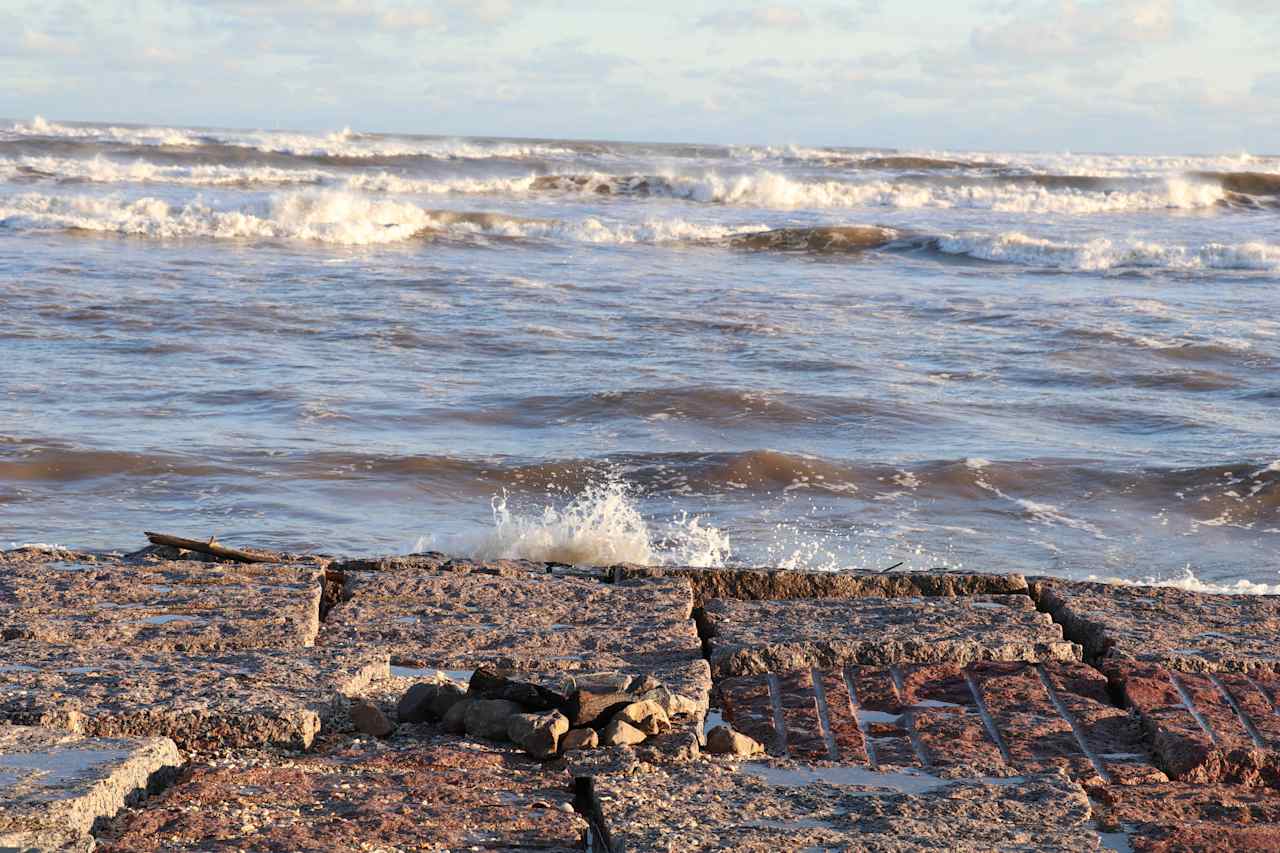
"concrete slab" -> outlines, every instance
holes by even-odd
[[[439,738],[431,742],[400,747],[367,740],[348,744],[332,752],[287,760],[235,758],[195,767],[186,779],[162,795],[119,817],[101,837],[103,851],[310,850],[508,850],[581,851],[587,824],[572,809],[572,781],[564,772],[556,773],[523,756],[479,744],[462,744],[455,739]]]
[[[175,744],[167,738],[129,739],[84,738],[43,728],[0,725],[0,849],[93,850],[94,841],[90,833],[97,823],[171,780],[182,762]]]
[[[1280,596],[1202,594],[1169,587],[1146,587],[1058,581],[1037,581],[1034,591],[1040,606],[1062,624],[1068,637],[1082,644],[1087,655],[1094,659],[1115,658],[1142,661],[1185,672],[1253,672],[1280,673],[1280,659],[1275,640],[1280,634]]]
[[[1168,780],[1152,761],[1144,732],[1135,717],[1110,704],[1105,676],[1080,663],[1037,664],[985,662],[962,667],[947,664],[864,667],[733,677],[717,683],[723,717],[738,730],[765,744],[772,754],[811,764],[861,765],[874,770],[921,769],[946,778],[1004,777],[1061,770],[1087,786]]]
[[[996,595],[1026,593],[1029,587],[1023,575],[946,572],[870,572],[864,571],[810,572],[765,568],[709,568],[649,566],[622,564],[612,568],[615,581],[648,577],[686,577],[691,581],[696,606],[701,607],[714,598],[729,598],[745,600],[781,600],[819,598],[954,596],[983,594]]]
[[[347,575],[346,600],[332,610],[318,640],[321,645],[375,648],[388,652],[397,666],[471,671],[485,664],[522,671],[575,675],[610,672],[651,675],[705,711],[710,681],[692,614],[692,592],[687,580],[675,579],[608,584],[573,577],[381,571]]]
[[[1280,793],[1272,789],[1229,785],[1203,785],[1172,782],[1156,785],[1114,787],[1094,793],[1094,808],[1096,820],[1103,831],[1113,833],[1117,843],[1127,843],[1132,850],[1144,853],[1251,853],[1280,850]]]
[[[1136,712],[1145,727],[1157,762],[1173,780],[1201,783],[1227,782],[1280,788],[1280,718],[1275,702],[1280,693],[1280,680],[1263,674],[1194,674],[1167,669],[1154,664],[1109,659],[1104,667],[1126,704]]]
[[[0,720],[23,725],[39,725],[94,737],[167,736],[186,751],[269,745],[305,750],[323,723],[339,718],[345,713],[342,697],[363,690],[373,679],[389,677],[387,654],[356,649],[239,652],[205,656],[117,649],[77,650],[19,641],[0,646],[5,656],[0,666]]]
[[[996,782],[946,782],[922,773],[877,774],[845,767],[826,772],[752,762],[736,768],[722,762],[705,762],[695,767],[658,768],[649,773],[605,776],[596,779],[596,791],[615,849],[629,851],[743,851],[812,850],[905,851],[932,849],[978,853],[994,850],[1045,851],[1091,851],[1100,849],[1098,837],[1089,825],[1090,807],[1085,791],[1064,776],[1050,774]]]
[[[170,562],[138,567],[102,561],[65,560],[18,564],[0,573],[0,640],[29,640],[80,647],[123,646],[183,652],[216,651],[258,648],[299,648],[312,645],[319,628],[320,601],[324,576],[320,569],[262,564],[252,565]]]
[[[710,639],[710,663],[715,677],[812,669],[831,669],[846,665],[942,662],[966,663],[983,660],[1040,662],[1079,660],[1080,648],[1062,638],[1061,628],[1037,610],[1027,596],[1012,595],[918,598],[807,599],[784,601],[743,601],[717,598],[706,605],[705,617]]]

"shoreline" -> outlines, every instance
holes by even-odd
[[[428,849],[536,847],[555,850],[781,849],[824,848],[907,850],[940,845],[956,850],[1257,849],[1280,846],[1280,657],[1271,650],[1280,630],[1280,598],[1072,581],[1012,573],[707,569],[629,565],[599,568],[515,560],[473,561],[440,554],[339,558],[236,549],[217,555],[155,544],[126,554],[16,549],[0,558],[0,847],[85,850],[202,849],[215,842],[254,849]]]

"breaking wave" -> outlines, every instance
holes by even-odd
[[[592,151],[592,146],[496,140],[487,141],[439,138],[401,138],[356,132],[349,128],[326,134],[314,134],[273,131],[251,131],[199,130],[163,127],[113,126],[55,123],[37,115],[32,121],[16,123],[3,132],[10,138],[60,140],[150,148],[216,146],[252,149],[266,153],[335,160],[365,160],[411,158],[447,160],[526,159],[580,155]]]
[[[1200,579],[1191,567],[1187,565],[1180,576],[1167,577],[1149,576],[1137,579],[1128,579],[1115,576],[1089,575],[1086,580],[1117,585],[1151,587],[1172,587],[1191,592],[1223,594],[1280,595],[1280,582],[1274,583],[1257,582],[1247,579],[1238,579],[1234,581],[1208,581]]]
[[[581,174],[540,176],[532,180],[527,189],[534,191],[589,194],[594,196],[663,197],[705,203],[787,209],[866,207],[972,209],[1013,212],[1084,214],[1127,211],[1212,208],[1228,202],[1228,195],[1220,184],[1202,180],[1170,178],[1144,189],[1115,189],[1106,179],[1046,175],[925,181],[803,181],[768,171],[732,176],[709,173],[698,176]]]
[[[430,210],[411,203],[336,191],[300,191],[280,194],[265,202],[223,209],[198,200],[179,206],[154,197],[131,199],[117,197],[55,196],[28,193],[0,199],[0,227],[29,230],[56,230],[104,232],[164,239],[201,238],[228,239],[288,239],[352,245],[388,244],[413,239],[479,236],[515,238],[558,238],[590,243],[714,242],[743,233],[765,230],[763,226],[729,227],[688,222],[681,219],[653,219],[640,223],[609,223],[593,217],[575,221],[531,219],[502,214]]]
[[[391,194],[522,196],[553,193],[597,197],[666,198],[698,203],[788,210],[860,207],[970,209],[1004,212],[1081,214],[1152,210],[1192,210],[1219,207],[1257,209],[1275,206],[1270,196],[1248,193],[1204,176],[1147,181],[1142,187],[1118,188],[1106,178],[1040,175],[856,182],[839,180],[802,180],[767,171],[725,176],[712,171],[697,175],[618,175],[605,173],[419,178],[385,170],[353,173],[327,168],[284,167],[266,164],[156,163],[140,158],[125,162],[103,157],[75,158],[31,155],[0,160],[0,178],[10,182],[169,184],[183,186],[239,187],[316,185],[346,191]]]
[[[483,559],[521,559],[582,565],[612,565],[625,562],[713,567],[725,565],[731,554],[729,537],[697,516],[682,515],[663,523],[647,521],[623,484],[613,481],[589,485],[562,506],[548,504],[527,514],[511,509],[506,492],[491,500],[492,528],[448,537],[443,550]]]
[[[1213,270],[1250,271],[1280,271],[1280,245],[1256,241],[1235,244],[1211,242],[1198,245],[1170,245],[1150,241],[1100,238],[1079,242],[1038,238],[1017,231],[994,234],[963,234],[938,238],[931,243],[944,254],[1030,267],[1074,271],[1098,271],[1158,269],[1178,271]]]

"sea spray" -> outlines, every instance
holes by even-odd
[[[526,515],[511,508],[506,490],[491,500],[492,527],[484,531],[451,537],[443,544],[446,550],[483,559],[522,559],[573,564],[610,565],[624,562],[712,567],[724,565],[732,553],[728,536],[698,516],[682,513],[655,530],[641,513],[624,483],[612,480],[587,486],[562,507],[546,503],[541,510]]]

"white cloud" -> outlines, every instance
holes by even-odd
[[[713,29],[726,34],[733,34],[754,31],[793,32],[806,31],[819,26],[839,28],[852,28],[866,15],[880,9],[880,0],[863,0],[858,3],[835,5],[820,5],[807,8],[797,5],[775,4],[759,5],[747,8],[726,8],[703,17],[696,23],[699,27]]]
[[[1182,32],[1184,25],[1176,0],[1096,0],[1092,2],[1077,0],[1050,0],[1032,6],[1020,5],[1016,14],[997,24],[977,27],[972,33],[971,44],[982,60],[1018,64],[1068,63],[1131,58],[1117,55],[1127,49],[1172,41]]]

